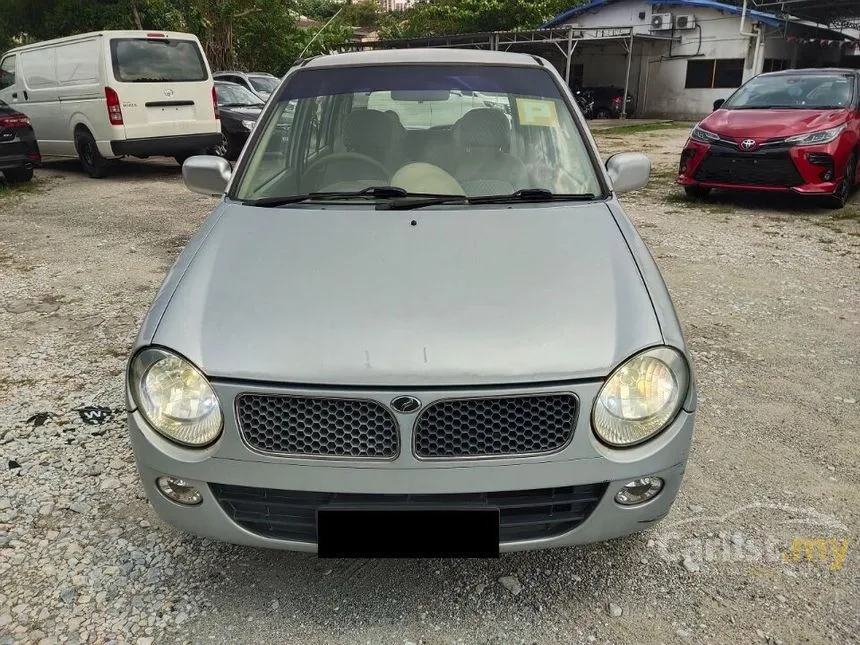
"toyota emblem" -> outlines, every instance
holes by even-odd
[[[740,142],[740,147],[744,150],[753,150],[756,146],[756,141],[753,139],[746,139]]]
[[[390,404],[393,409],[399,413],[408,414],[414,413],[420,409],[422,405],[420,400],[413,396],[398,396],[393,399]]]

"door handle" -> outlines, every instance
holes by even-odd
[[[22,93],[24,94],[24,99],[25,101],[28,100],[28,94],[26,90]]]

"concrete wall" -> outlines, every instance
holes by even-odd
[[[733,88],[705,89],[686,89],[685,84],[688,57],[707,59],[732,58],[745,58],[743,81],[761,71],[753,69],[754,39],[739,34],[740,20],[738,16],[716,10],[673,6],[667,7],[653,6],[638,0],[618,2],[572,18],[568,23],[586,27],[634,26],[637,33],[652,33],[649,28],[652,13],[668,13],[695,16],[699,28],[674,32],[681,38],[671,44],[671,57],[669,42],[653,42],[636,45],[637,59],[631,72],[631,87],[637,88],[637,102],[640,116],[700,119],[711,111],[714,99],[726,97]],[[592,53],[592,48],[587,46],[575,55],[575,62],[583,62],[585,82],[592,85],[596,79],[606,79],[622,87],[626,62],[623,56],[609,53]]]
[[[741,35],[739,15],[708,8],[651,5],[643,0],[621,0],[570,18],[565,24],[582,28],[619,27],[633,27],[635,34],[668,36],[671,32],[652,32],[649,26],[654,13],[670,13],[674,16],[693,15],[698,28],[675,31],[676,40],[670,44],[666,41],[638,41],[635,46],[630,75],[630,90],[637,98],[637,116],[699,120],[709,113],[715,100],[728,97],[736,88],[697,89],[685,87],[688,60],[705,59],[744,59],[743,83],[762,71],[765,59],[773,58],[791,61],[791,66],[839,65],[841,53],[838,48],[824,48],[787,41],[784,28],[772,28],[747,18],[743,31],[752,32],[755,24],[761,28],[762,39]],[[620,42],[581,40],[574,53],[573,62],[583,64],[584,84],[623,87],[627,62],[626,53]],[[791,24],[788,34],[793,34]]]

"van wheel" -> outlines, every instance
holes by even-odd
[[[91,134],[85,130],[79,130],[75,136],[75,147],[82,165],[91,178],[102,178],[107,174],[108,166],[107,160],[100,154],[95,140]]]
[[[3,171],[6,181],[10,184],[22,183],[30,181],[33,178],[34,172],[32,168],[16,168],[12,169],[8,169]]]

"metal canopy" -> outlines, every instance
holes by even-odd
[[[860,0],[747,0],[747,6],[750,8],[776,14],[782,16],[791,16],[837,29],[851,28],[860,30]]]
[[[579,43],[595,43],[618,42],[626,52],[626,66],[624,96],[628,94],[630,72],[634,43],[638,41],[662,41],[673,40],[673,36],[635,33],[633,27],[609,27],[583,28],[568,26],[555,28],[521,31],[486,32],[445,36],[341,43],[336,49],[340,52],[359,51],[372,49],[433,48],[471,48],[507,51],[521,47],[531,49],[556,48],[561,54],[565,61],[564,79],[570,86],[571,58]],[[626,116],[623,110],[621,118]]]

